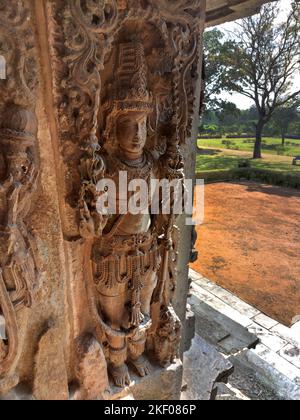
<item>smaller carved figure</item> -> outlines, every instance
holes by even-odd
[[[173,308],[170,306],[168,307],[163,307],[161,311],[161,315],[159,327],[156,335],[154,339],[154,351],[157,359],[162,367],[170,366],[178,356],[178,349],[180,344],[181,338],[181,323]]]

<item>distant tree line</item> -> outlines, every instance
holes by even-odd
[[[199,130],[199,135],[210,135],[214,136],[235,135],[241,136],[244,134],[255,137],[256,133],[256,126],[258,115],[256,107],[254,106],[246,110],[239,110],[234,103],[226,103],[224,106],[217,109],[206,109],[200,123]],[[300,110],[296,107],[285,107],[277,110],[269,121],[264,127],[262,135],[266,137],[278,137],[282,139],[282,145],[285,146],[285,140],[288,136],[300,138]]]
[[[213,130],[225,132],[241,133],[246,132],[255,134],[253,158],[261,158],[262,140],[262,135],[281,136],[284,145],[286,135],[290,132],[299,134],[300,87],[293,84],[294,77],[300,66],[299,54],[300,36],[300,1],[293,1],[290,11],[285,21],[281,23],[278,19],[280,11],[278,2],[268,4],[264,6],[259,14],[243,19],[237,24],[234,32],[227,36],[217,28],[204,33],[204,58],[206,65],[206,99],[207,107],[202,123],[202,129],[206,132]],[[220,100],[221,92],[239,93],[251,99],[254,105],[250,110],[244,111],[238,110],[234,104]]]

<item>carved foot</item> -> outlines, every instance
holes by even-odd
[[[121,388],[125,388],[125,387],[130,385],[131,381],[128,369],[125,363],[120,366],[118,366],[111,364],[109,368],[109,372],[111,375],[113,379],[116,386]]]
[[[130,362],[137,371],[139,375],[139,376],[144,377],[150,374],[151,373],[151,369],[150,364],[144,356],[141,356],[137,359],[130,359]]]

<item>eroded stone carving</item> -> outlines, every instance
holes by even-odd
[[[165,367],[169,365],[175,361],[178,356],[178,351],[180,343],[181,337],[181,323],[174,310],[171,306],[167,307],[162,307],[161,310],[158,330],[156,335],[154,339],[154,350],[156,357],[160,362],[161,366]]]
[[[5,63],[5,78],[0,79],[0,259],[0,314],[4,317],[7,340],[0,339],[0,381],[5,380],[13,385],[17,385],[17,379],[10,379],[9,375],[14,376],[14,369],[21,351],[20,334],[20,324],[18,314],[21,309],[32,306],[33,290],[37,280],[37,275],[33,252],[33,239],[26,225],[26,218],[30,211],[38,177],[38,166],[36,152],[37,130],[37,121],[33,110],[36,100],[35,96],[37,84],[37,67],[35,59],[35,43],[32,27],[30,2],[23,0],[13,0],[11,1],[0,1],[0,53]]]
[[[56,23],[55,32],[56,46],[58,54],[63,56],[63,62],[59,70],[57,83],[60,83],[62,76],[65,84],[64,94],[60,96],[57,105],[61,134],[65,140],[69,140],[69,136],[72,135],[72,141],[82,140],[86,137],[95,136],[97,129],[97,117],[100,101],[101,83],[100,72],[103,67],[104,56],[112,41],[113,31],[117,24],[117,4],[115,0],[107,1],[75,0],[52,0],[53,14]],[[65,34],[62,40],[61,33]]]
[[[16,315],[16,311],[24,306],[28,307],[32,306],[33,289],[36,282],[37,275],[31,243],[32,239],[24,221],[31,208],[33,192],[35,192],[38,173],[35,150],[37,130],[37,121],[33,113],[17,106],[11,106],[3,113],[0,128],[0,145],[3,159],[1,168],[5,173],[0,185],[0,200],[1,204],[0,225],[0,309],[5,319],[8,338],[8,345],[0,340],[1,355],[0,360],[0,376],[6,373],[13,363],[18,351],[18,325]]]
[[[35,50],[34,37],[32,27],[30,4],[27,0],[14,0],[8,1],[2,0],[0,3],[0,54],[5,59],[6,69],[5,79],[0,81],[0,109],[2,112],[6,103],[16,103],[27,108],[33,106],[36,100],[35,95],[37,83],[37,65],[35,57]]]

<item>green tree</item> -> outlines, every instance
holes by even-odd
[[[286,136],[288,133],[289,128],[293,122],[294,122],[298,119],[299,113],[297,104],[293,104],[289,106],[279,107],[275,110],[275,111],[273,115],[273,121],[275,126],[279,129],[282,140],[282,147],[286,146],[285,145],[285,142]]]
[[[220,101],[218,97],[224,89],[229,91],[233,89],[232,76],[234,70],[231,64],[230,59],[235,49],[235,42],[230,40],[225,40],[225,34],[218,29],[215,28],[204,33],[204,52],[205,74],[205,99],[206,109],[215,109],[222,108],[224,104],[224,101]]]
[[[300,110],[298,114],[298,115],[295,121],[291,123],[290,130],[291,134],[297,135],[300,139]]]
[[[241,114],[241,110],[237,108],[236,104],[229,102],[222,102],[220,110],[216,111],[216,115],[220,123],[220,125],[232,125],[237,123],[237,119],[239,118]]]
[[[232,90],[252,99],[256,107],[258,116],[256,124],[256,140],[254,149],[253,158],[261,158],[262,135],[264,127],[271,119],[276,109],[283,107],[292,100],[298,97],[300,91],[299,86],[293,87],[293,76],[299,69],[300,11],[300,4],[295,2],[292,6],[292,10],[289,14],[287,20],[282,23],[278,23],[279,8],[277,3],[268,4],[262,8],[259,14],[242,20],[234,34],[234,38],[237,43],[234,54],[231,54],[231,63],[236,72],[232,73],[235,77]]]

